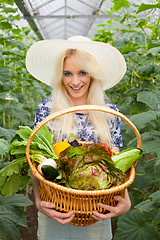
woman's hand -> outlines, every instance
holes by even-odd
[[[55,208],[55,204],[50,202],[46,202],[41,199],[39,195],[39,183],[38,179],[35,178],[33,174],[31,175],[33,187],[35,199],[35,202],[37,209],[45,215],[55,220],[63,225],[69,224],[73,219],[74,217],[74,213],[72,211],[67,213],[63,213],[59,212],[54,209]]]
[[[114,197],[115,200],[118,201],[118,204],[114,207],[100,203],[98,203],[98,206],[103,208],[109,211],[109,213],[103,214],[100,213],[96,211],[93,211],[92,217],[96,219],[97,220],[104,220],[114,217],[124,214],[129,211],[131,206],[131,202],[129,197],[127,189],[125,191],[125,196],[123,199],[122,197],[117,195],[117,196]]]
[[[63,225],[69,224],[73,219],[75,215],[74,215],[73,211],[67,213],[63,213],[59,212],[54,209],[55,205],[55,204],[50,202],[46,202],[41,200],[40,202],[39,200],[39,203],[37,207],[37,209],[45,215],[49,217]]]

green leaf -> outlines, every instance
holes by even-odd
[[[134,207],[137,209],[141,212],[143,213],[144,212],[148,212],[153,210],[154,208],[153,202],[148,199],[145,201],[144,201]]]
[[[13,6],[14,2],[14,0],[3,0],[0,2],[6,3]]]
[[[25,206],[29,206],[32,205],[32,202],[22,194],[16,194],[11,197],[0,196],[0,237],[9,240],[19,240],[21,239],[20,235],[19,226],[27,227],[27,224],[24,211],[19,207]]]
[[[18,192],[20,186],[22,186],[22,176],[19,174],[14,174],[10,177],[9,177],[7,181],[4,185],[1,191],[3,193],[1,194],[7,196],[11,196],[15,193]]]
[[[149,199],[155,203],[160,203],[160,190],[159,190],[155,192],[150,195],[149,194]]]
[[[28,141],[14,141],[10,146],[10,151],[11,155],[14,155],[21,154],[25,155],[26,147]]]
[[[137,68],[137,72],[141,72],[139,73],[145,76],[149,76],[154,73],[154,65],[148,64],[150,65],[146,64],[148,65],[144,65]]]
[[[6,50],[2,49],[0,51],[1,51],[3,55],[8,55],[6,56],[10,55],[12,56],[21,57],[22,59],[22,55],[21,52],[13,50],[8,50],[4,49]]]
[[[147,111],[147,112],[136,114],[130,117],[130,119],[138,129],[139,130],[143,129],[146,125],[148,122],[152,122],[158,120],[159,113],[155,111]],[[133,131],[132,130],[128,125],[125,126],[127,134],[132,134]]]
[[[154,110],[157,111],[158,109],[159,100],[158,99],[155,93],[150,91],[143,91],[137,94],[137,101],[142,102],[146,104]]]
[[[8,40],[7,39],[6,44],[11,46],[16,47],[23,50],[23,48],[24,50],[26,46],[25,45],[23,42],[16,40]]]
[[[26,157],[21,158],[16,160],[14,160],[0,170],[0,178],[2,178],[4,179],[0,186],[1,192],[3,195],[10,196],[12,195],[19,190],[20,187],[25,185],[27,184],[29,180],[29,176],[26,176],[27,173],[29,168],[29,165],[27,164]]]
[[[126,239],[133,240],[148,240],[152,239],[153,240],[157,240],[157,233],[153,225],[146,220],[144,216],[140,211],[136,210],[132,210],[126,214],[121,216],[118,222],[118,226],[117,231],[115,235],[114,240],[122,240]]]
[[[145,153],[157,154],[160,155],[160,146],[159,148],[160,144],[160,139],[151,141],[143,142],[142,143],[142,148]]]
[[[17,9],[10,7],[6,7],[4,4],[3,7],[2,7],[5,13],[16,13]],[[7,0],[3,2],[9,3],[7,2],[13,2],[11,0]]]
[[[125,46],[121,49],[121,53],[124,54],[133,53],[130,55],[132,56],[134,51],[135,53],[137,51],[136,48],[137,47],[131,46]]]
[[[159,131],[151,130],[152,131],[142,133],[141,136],[142,141],[145,142],[152,140],[159,140],[160,138],[160,132]]]
[[[142,202],[135,206],[135,208],[139,210],[142,214],[144,212],[148,212],[155,211],[156,213],[155,217],[154,215],[153,223],[157,223],[157,225],[160,221],[160,190],[153,193],[154,194],[149,195],[148,199]],[[158,210],[158,215],[157,213]]]
[[[53,141],[53,136],[46,125],[42,126],[36,134],[34,138],[33,137],[33,141],[40,142],[40,144],[42,144],[53,153],[54,153],[53,144],[54,144]],[[42,149],[46,150],[43,148],[42,148]],[[36,136],[36,140],[35,138]]]
[[[10,154],[13,155],[19,155],[17,154],[23,155],[21,154],[25,155],[27,140],[26,142],[22,141],[24,142],[16,141],[14,142],[10,145]],[[24,144],[25,142],[25,146]]]
[[[160,65],[156,64],[158,65],[154,65],[154,72],[159,74],[160,72]],[[156,91],[155,90],[155,92],[156,92]],[[160,93],[159,94],[160,96]]]
[[[14,135],[15,135],[16,131],[13,129],[7,129],[0,127],[0,137],[3,137],[7,139],[7,140],[11,140]]]
[[[12,24],[5,20],[0,22],[2,23],[1,24],[2,30],[11,30],[12,28]]]
[[[19,130],[15,133],[20,136],[21,139],[28,142],[28,139],[32,132],[33,131],[30,127],[26,126],[19,126]]]
[[[157,215],[156,216],[152,221],[153,224],[159,224],[160,222],[160,209],[157,210]]]
[[[35,151],[38,150],[38,151],[41,150],[43,155],[44,154],[46,157],[50,156],[48,157],[58,158],[53,148],[53,136],[46,125],[45,125],[41,127],[34,137],[31,143],[31,149]],[[11,153],[12,155],[21,154],[25,154],[25,148],[27,144],[29,138],[32,132],[32,129],[27,126],[20,126],[18,131],[15,133],[23,140],[15,141],[13,142],[10,147]]]
[[[134,52],[128,52],[127,54],[123,54],[123,56],[126,58],[124,59],[137,56],[137,52],[136,51]]]
[[[0,67],[0,79],[2,82],[9,81],[10,80],[9,67],[5,66],[4,67]]]
[[[9,152],[9,143],[4,139],[0,139],[0,155],[4,155]]]
[[[160,47],[156,47],[149,49],[146,53],[146,54],[155,53],[160,53]]]
[[[12,29],[12,32],[16,35],[20,35],[21,33],[21,29],[17,28],[16,29]]]
[[[134,96],[138,94],[140,90],[139,88],[131,88],[129,89],[123,93],[129,95],[132,96],[130,95]]]
[[[3,187],[6,181],[6,178],[2,177],[0,177],[0,193],[1,191],[1,190]]]
[[[23,122],[24,126],[26,123],[26,125],[28,124],[28,120],[31,115],[29,112],[23,109],[22,110],[22,105],[19,103],[15,105],[17,105],[17,108],[16,106],[12,104],[11,107],[11,116],[12,114],[13,118],[18,119],[21,121],[21,125]],[[15,101],[13,102],[12,100],[12,103],[17,103]]]
[[[43,126],[42,126],[36,134],[36,136],[40,137],[44,137],[44,135],[46,139],[48,142],[46,143],[50,142],[48,143],[53,144],[53,136],[46,125],[45,125]]]
[[[116,12],[122,8],[122,7],[127,8],[129,8],[130,4],[131,3],[127,0],[113,0],[114,5],[113,5],[112,9]]]
[[[1,92],[0,95],[0,99],[7,101],[13,101],[18,102],[19,101],[17,97],[15,96],[17,95],[11,92]]]
[[[19,240],[21,239],[20,234],[20,232],[16,222],[18,221],[18,219],[11,211],[7,210],[4,210],[0,205],[0,227],[1,225],[0,232],[0,237],[4,239],[11,240],[15,240],[15,239]]]
[[[11,91],[16,87],[18,86],[12,81],[7,81],[3,82],[2,86],[3,84],[3,89],[4,91],[8,91],[11,90]]]
[[[6,206],[16,206],[20,207],[25,206],[29,206],[33,204],[31,200],[23,195],[24,194],[14,194],[14,195],[10,197],[0,196],[0,204]]]
[[[155,180],[155,172],[154,163],[152,162],[146,162],[145,160],[142,160],[138,161],[138,163],[136,167],[136,176],[134,182],[132,186],[137,189],[138,189],[141,193],[142,189],[146,189],[148,186],[153,184]]]
[[[145,11],[149,9],[160,8],[160,3],[154,4],[146,4],[142,3],[139,7],[136,13],[137,14],[141,12]]]
[[[14,174],[18,174],[24,164],[25,163],[27,162],[26,157],[21,157],[21,158],[13,160],[14,161],[10,162],[10,164],[0,170],[0,177],[12,176]]]

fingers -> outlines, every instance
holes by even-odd
[[[118,195],[113,198],[118,202],[116,206],[115,207],[101,203],[98,203],[97,205],[102,208],[109,211],[105,214],[100,213],[97,211],[93,211],[93,213],[92,217],[96,219],[97,220],[106,220],[106,219],[118,216],[124,214],[129,211],[129,210],[131,206],[131,202],[128,193],[127,188],[125,192],[125,196],[124,198]]]
[[[111,217],[108,217],[108,214],[102,214],[96,211],[93,211],[92,217],[97,220],[102,220],[102,221],[107,219]]]
[[[53,209],[55,206],[55,204],[51,202],[40,201],[42,202],[40,202],[40,206],[43,210],[43,208],[48,208]]]
[[[54,214],[56,218],[65,219],[66,218],[70,218],[74,213],[75,212],[71,211],[67,213],[62,213],[55,210],[56,213]]]
[[[104,208],[107,209],[109,212],[105,214],[101,213],[100,213],[97,211],[93,211],[92,217],[96,219],[97,220],[105,220],[119,215],[119,213],[116,208],[111,206],[105,205],[108,206]]]
[[[118,201],[119,202],[124,201],[124,198],[119,195],[115,195],[117,196],[114,196],[114,200]]]
[[[73,212],[68,212],[70,213],[65,214],[65,217],[63,214],[64,218],[63,219],[61,215],[59,218],[55,217],[54,220],[55,220],[61,224],[63,225],[67,225],[68,224],[74,219],[75,215]]]
[[[50,202],[41,201],[40,204],[40,210],[43,214],[64,225],[65,225],[71,222],[73,219],[75,215],[73,211],[71,211],[67,213],[62,213],[54,209],[55,208],[55,204]]]

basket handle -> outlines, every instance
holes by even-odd
[[[31,134],[28,140],[28,142],[26,148],[26,156],[29,164],[31,167],[31,160],[29,156],[29,152],[31,143],[35,135],[41,127],[50,121],[68,113],[79,111],[84,111],[88,110],[95,111],[99,111],[112,114],[117,116],[124,120],[133,130],[135,132],[137,139],[137,148],[141,148],[141,139],[140,134],[136,127],[126,116],[119,112],[110,108],[104,106],[92,105],[79,105],[81,106],[76,106],[61,110],[50,115],[43,120],[38,124],[37,125]]]

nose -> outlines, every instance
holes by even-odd
[[[72,84],[76,86],[80,83],[80,81],[78,75],[74,75],[72,80]]]

